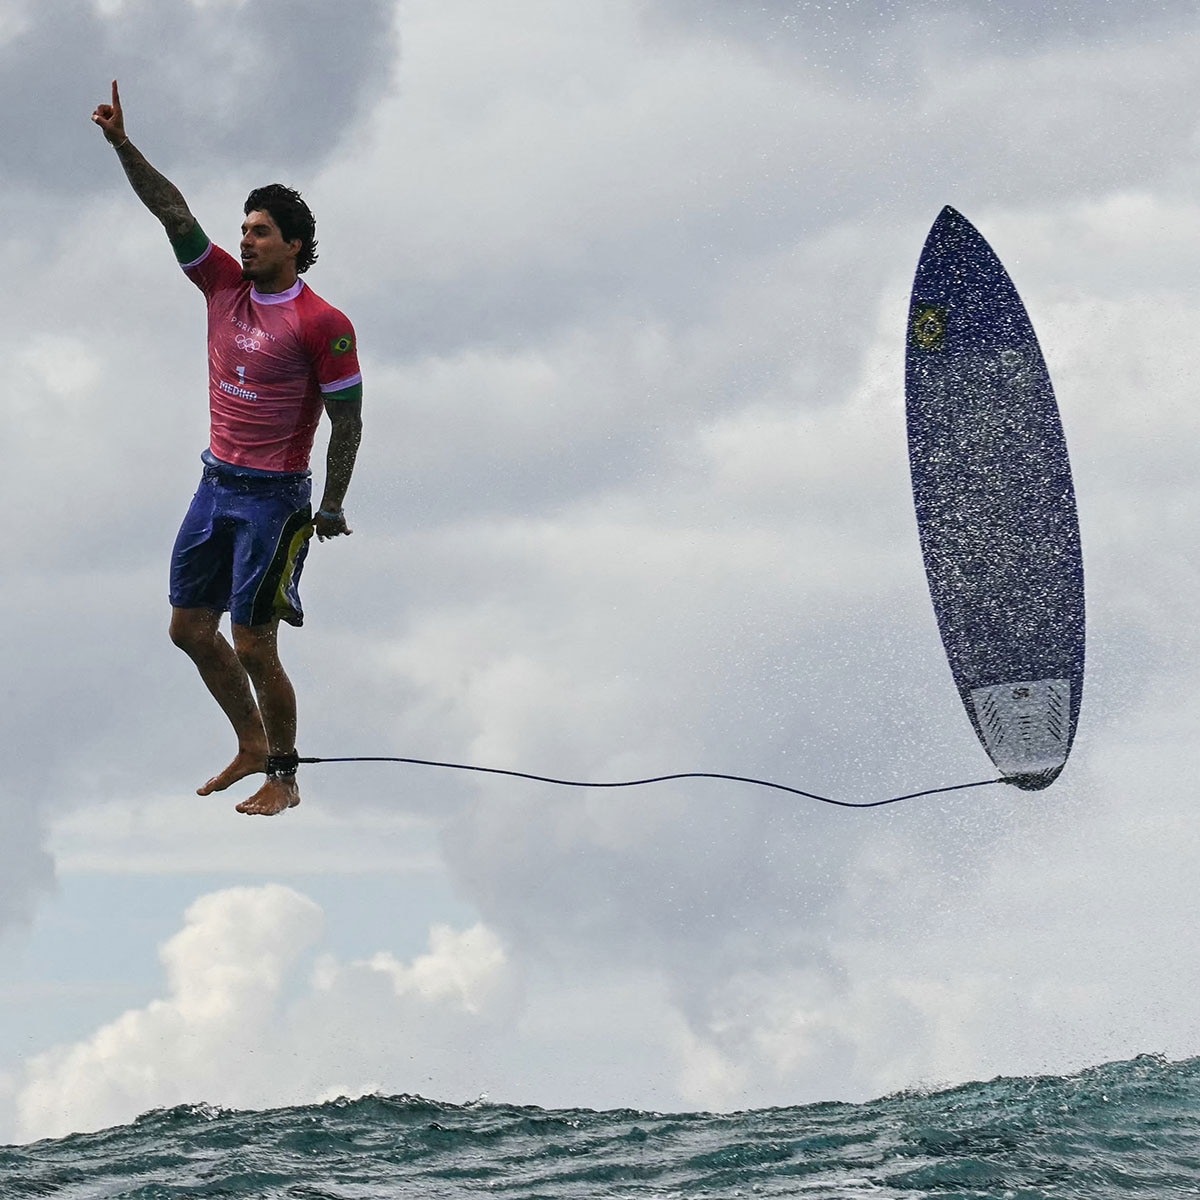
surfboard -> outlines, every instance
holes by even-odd
[[[909,309],[906,361],[906,414],[912,490],[927,581],[940,635],[960,698],[984,748],[1006,781],[1031,791],[1047,787],[1064,768],[1075,735],[1083,690],[1085,647],[1084,586],[1079,526],[1067,448],[1052,384],[1032,325],[1012,280],[988,243],[967,219],[948,205],[934,221],[918,262]]]

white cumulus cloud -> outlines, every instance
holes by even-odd
[[[480,925],[460,932],[441,925],[432,928],[429,951],[406,964],[384,950],[363,961],[343,963],[328,953],[313,961],[309,953],[321,935],[322,913],[318,905],[289,887],[234,887],[200,897],[186,910],[184,927],[161,947],[165,995],[116,1018],[79,1043],[55,1048],[32,1059],[20,1080],[15,1101],[22,1135],[33,1139],[129,1121],[141,1112],[197,1099],[229,1107],[260,1107],[315,1101],[336,1091],[412,1090],[433,1071],[444,1089],[470,1084],[441,1070],[475,1036],[496,1037],[516,998],[503,949],[494,935]]]

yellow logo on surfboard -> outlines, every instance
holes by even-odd
[[[914,344],[924,350],[938,350],[943,348],[946,334],[947,310],[941,306],[920,306],[914,314],[911,326],[911,333]]]

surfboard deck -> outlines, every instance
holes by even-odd
[[[909,457],[916,517],[931,599],[950,668],[966,710],[984,748],[1007,781],[1031,791],[1049,786],[1065,765],[1077,727],[1083,688],[1085,633],[1083,571],[1077,511],[1065,439],[1051,381],[1034,330],[1015,287],[994,251],[966,218],[947,205],[933,224],[918,262],[909,311],[906,362],[906,405]]]

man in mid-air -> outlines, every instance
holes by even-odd
[[[315,221],[298,193],[277,183],[254,190],[246,201],[239,262],[206,237],[178,189],[151,166],[126,135],[116,80],[110,104],[100,104],[91,116],[117,154],[134,192],[163,225],[180,264],[207,299],[210,429],[202,479],[176,539],[170,570],[171,639],[188,654],[237,735],[238,750],[230,764],[197,790],[201,796],[222,790],[246,776],[266,771],[266,782],[237,811],[272,816],[298,804],[295,693],[277,654],[279,620],[299,626],[303,618],[297,587],[312,532],[321,540],[351,533],[342,508],[361,437],[361,382],[353,327],[344,315],[316,296],[299,277],[316,259]],[[309,458],[322,409],[331,421],[324,492],[315,518],[311,512]],[[218,629],[224,611],[231,613],[232,646]]]

